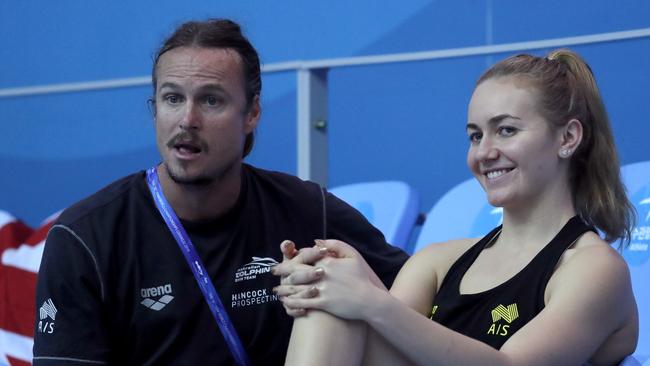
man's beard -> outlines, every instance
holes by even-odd
[[[180,185],[183,185],[189,187],[194,187],[199,188],[208,186],[214,182],[214,178],[208,176],[204,176],[198,175],[200,176],[192,177],[182,176],[174,173],[166,163],[165,165],[166,171],[171,180]]]
[[[207,175],[200,175],[196,177],[188,177],[177,174],[173,172],[169,165],[165,162],[165,167],[169,177],[177,184],[191,187],[191,186],[199,188],[210,185],[215,179]],[[168,141],[166,145],[169,149],[173,149],[177,145],[183,142],[198,146],[200,147],[200,151],[206,153],[210,150],[207,144],[199,138],[195,131],[191,130],[185,130],[180,132]]]

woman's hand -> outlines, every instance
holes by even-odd
[[[319,267],[314,267],[313,264],[327,255],[327,249],[317,246],[296,250],[295,245],[292,241],[286,240],[280,245],[283,256],[283,262],[272,269],[273,274],[281,277],[281,284],[272,290],[281,298],[292,295],[307,297],[315,296],[316,292],[315,288],[313,284],[322,277],[323,269]],[[288,315],[295,317],[301,316],[306,314],[306,310],[301,308],[290,308],[285,305],[285,309]]]
[[[304,265],[308,260],[314,258],[314,252],[306,250],[301,260],[289,266],[286,261],[274,268],[274,274],[285,276],[282,284],[275,289],[288,312],[306,309],[319,309],[340,317],[350,319],[362,319],[364,307],[378,294],[386,291],[383,285],[361,256],[354,248],[343,242],[336,240],[317,241],[316,247],[308,249],[319,251],[317,252],[324,257],[315,263],[316,267]],[[292,260],[302,254],[298,253]]]

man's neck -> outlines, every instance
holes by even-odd
[[[201,221],[215,219],[227,213],[237,202],[241,188],[241,165],[237,164],[224,175],[205,185],[195,185],[178,183],[172,180],[163,163],[157,167],[158,174],[164,195],[178,217],[183,220],[192,221]]]

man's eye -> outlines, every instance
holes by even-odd
[[[210,106],[215,106],[219,104],[220,104],[220,99],[215,96],[206,96],[205,99],[205,103]]]
[[[166,95],[165,98],[164,98],[167,103],[172,104],[177,104],[182,102],[182,97],[178,95],[174,94],[169,94],[171,95]]]

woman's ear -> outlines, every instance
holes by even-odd
[[[583,129],[582,124],[579,120],[575,119],[571,119],[566,125],[562,127],[561,132],[562,132],[561,141],[562,142],[558,152],[559,158],[567,158],[571,157],[573,153],[577,150],[582,140],[583,134]]]

